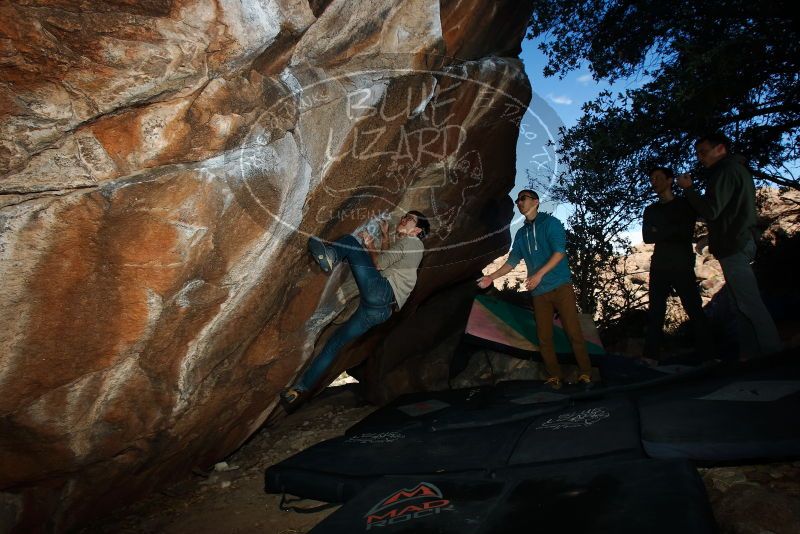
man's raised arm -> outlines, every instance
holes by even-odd
[[[477,280],[478,286],[482,289],[489,287],[495,279],[499,278],[509,273],[514,267],[508,263],[506,263],[491,274],[483,276]]]

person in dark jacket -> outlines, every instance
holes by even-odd
[[[679,175],[677,183],[684,190],[690,205],[707,221],[709,229],[709,250],[720,262],[728,290],[738,311],[738,331],[741,360],[781,350],[781,343],[775,324],[762,300],[751,264],[756,254],[754,235],[756,222],[755,189],[753,178],[740,157],[730,153],[730,140],[722,134],[713,134],[701,138],[694,144],[699,163],[709,172],[706,194],[701,195],[692,188],[692,177],[688,174]]]
[[[658,201],[646,207],[643,216],[642,231],[644,243],[655,244],[650,263],[648,325],[643,356],[652,359],[659,357],[667,299],[672,289],[677,293],[694,329],[697,350],[701,359],[715,358],[708,320],[702,309],[702,302],[698,289],[694,270],[695,258],[692,243],[697,215],[685,197],[676,197],[673,193],[674,172],[667,167],[654,167],[649,174],[651,187],[658,197]]]
[[[566,235],[562,223],[550,214],[539,211],[539,198],[536,192],[526,189],[519,192],[516,204],[521,214],[525,216],[525,223],[516,233],[508,260],[504,265],[494,272],[478,279],[478,286],[484,289],[491,285],[493,280],[508,273],[524,258],[528,274],[526,286],[533,298],[534,312],[541,354],[550,377],[545,383],[554,389],[560,389],[564,376],[555,353],[553,334],[553,322],[554,310],[558,312],[563,327],[570,341],[579,369],[578,384],[592,385],[591,364],[579,320],[574,291],[571,281],[571,274],[566,257]]]

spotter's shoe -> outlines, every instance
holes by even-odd
[[[586,389],[592,389],[595,384],[592,380],[591,376],[588,374],[580,374],[577,378],[576,384],[583,386]]]
[[[545,386],[550,388],[551,389],[556,390],[560,390],[562,386],[562,383],[560,378],[554,377],[549,377],[544,383]]]

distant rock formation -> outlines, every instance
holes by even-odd
[[[372,214],[417,208],[431,216],[434,229],[413,298],[387,328],[407,321],[418,305],[444,286],[476,275],[487,260],[508,246],[516,138],[532,89],[517,57],[531,10],[531,1],[423,0],[233,0],[42,2],[0,4],[0,280],[0,524],[18,531],[63,531],[233,451],[274,412],[277,391],[292,381],[347,300],[336,283],[311,266],[305,248],[308,234],[331,238],[354,229]],[[370,355],[350,350],[332,376]]]

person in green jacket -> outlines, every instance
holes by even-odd
[[[690,204],[707,222],[709,230],[709,250],[720,262],[728,290],[737,309],[740,359],[746,359],[779,351],[782,345],[775,324],[760,295],[756,278],[751,266],[756,250],[754,235],[756,223],[755,188],[752,175],[743,163],[743,159],[730,153],[730,140],[722,134],[717,133],[700,138],[695,144],[696,155],[701,165],[708,170],[708,185],[705,194],[701,195],[692,188],[692,178],[690,174],[679,175],[677,184],[683,189]]]

